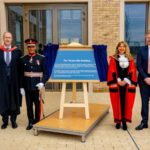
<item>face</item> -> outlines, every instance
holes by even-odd
[[[146,34],[146,42],[149,47],[150,45],[150,33]]]
[[[3,37],[4,45],[6,46],[10,46],[12,42],[12,34],[10,33],[5,33]]]
[[[122,55],[126,52],[126,48],[124,44],[122,43],[121,43],[118,48],[118,51],[120,55]]]
[[[30,54],[34,54],[36,51],[36,46],[27,46],[28,51]]]

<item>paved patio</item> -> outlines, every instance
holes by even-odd
[[[136,131],[135,128],[139,123],[141,119],[140,113],[141,107],[141,102],[140,97],[139,90],[137,90],[136,99],[134,107],[133,116],[133,122],[130,124],[128,124],[128,131],[124,131],[121,129],[116,131],[113,121],[112,111],[110,106],[110,111],[107,115],[97,126],[88,136],[85,143],[80,143],[80,137],[67,135],[50,133],[46,132],[40,132],[39,136],[34,136],[32,130],[30,131],[25,130],[27,123],[25,100],[23,100],[23,105],[21,110],[21,114],[18,118],[17,122],[19,126],[17,129],[12,129],[10,124],[7,129],[3,130],[0,129],[0,149],[3,150],[138,150],[136,149],[145,150],[150,150],[150,127],[141,131]],[[58,108],[59,104],[60,94],[59,92],[46,92],[45,109],[45,114],[49,114]],[[105,103],[110,104],[109,93],[95,93],[89,96],[90,102],[95,103]],[[82,93],[79,92],[77,96],[79,100],[83,98]],[[71,96],[71,93],[67,93],[68,100]],[[0,125],[2,122],[0,119]]]

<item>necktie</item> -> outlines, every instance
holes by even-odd
[[[148,72],[150,75],[150,48],[149,48],[148,61]]]
[[[10,61],[9,48],[7,48],[6,55],[6,63],[8,67],[9,65]]]

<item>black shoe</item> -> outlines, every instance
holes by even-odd
[[[33,125],[39,122],[38,120],[34,120],[33,123]]]
[[[122,124],[122,128],[123,130],[127,130],[127,126],[126,122],[123,122]]]
[[[27,130],[31,130],[33,128],[33,124],[29,123],[26,129]]]
[[[16,122],[12,122],[12,128],[15,129],[18,127],[17,123]]]
[[[37,123],[34,119],[33,124],[33,125]]]
[[[121,125],[122,124],[118,123],[116,125],[116,129],[120,129]]]
[[[145,128],[148,128],[148,125],[143,123],[142,123],[135,128],[137,130],[141,130]]]
[[[6,129],[8,125],[7,123],[3,123],[1,127],[1,129]]]

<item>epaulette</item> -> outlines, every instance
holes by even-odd
[[[27,55],[24,55],[20,57],[21,59],[25,57]]]
[[[43,57],[45,57],[45,56],[38,53],[36,54]]]

